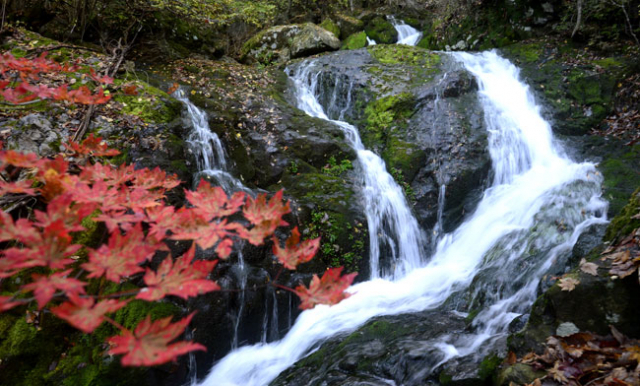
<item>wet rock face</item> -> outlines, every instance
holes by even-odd
[[[446,186],[444,225],[446,231],[451,231],[472,208],[481,191],[490,169],[490,161],[487,149],[487,136],[484,128],[482,111],[477,101],[476,82],[451,57],[437,55],[415,47],[378,45],[364,49],[347,51],[326,55],[316,59],[316,68],[320,75],[320,101],[331,118],[345,120],[357,126],[366,147],[378,153],[385,161],[388,169],[405,191],[422,226],[429,230],[437,221],[437,204],[441,184]]]
[[[431,384],[437,384],[438,380],[432,376],[432,370],[444,358],[434,347],[440,335],[461,333],[466,325],[464,319],[444,311],[439,311],[376,318],[349,335],[332,339],[321,346],[319,350],[300,361],[279,376],[271,385],[304,386],[327,385],[388,385],[389,381],[408,386]]]

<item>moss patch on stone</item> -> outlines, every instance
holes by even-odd
[[[138,95],[127,95],[123,93],[117,93],[113,99],[123,105],[122,113],[137,116],[150,123],[168,123],[179,117],[182,107],[180,103],[163,91],[145,83],[140,81],[133,81],[138,88]],[[121,79],[114,82],[117,85],[124,83]]]
[[[331,32],[338,38],[340,38],[340,32],[341,34],[340,28],[333,20],[329,19],[325,19],[319,26],[330,32]]]
[[[632,195],[628,203],[621,211],[611,222],[605,234],[605,240],[608,241],[613,242],[628,235],[634,230],[640,227],[640,218],[636,218],[640,212],[640,187]]]
[[[366,33],[363,31],[358,33],[353,34],[346,38],[342,45],[342,49],[349,50],[358,49],[363,48],[367,46],[367,38]]]
[[[398,33],[391,23],[387,21],[381,17],[376,17],[371,20],[365,27],[365,31],[368,37],[376,41],[376,43],[389,44],[395,43],[398,37]]]

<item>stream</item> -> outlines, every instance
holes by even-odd
[[[342,129],[357,152],[372,239],[372,268],[379,268],[375,258],[375,247],[378,243],[393,247],[396,262],[394,271],[374,273],[371,280],[354,285],[348,291],[353,295],[336,306],[318,306],[301,314],[287,334],[279,341],[242,347],[231,352],[214,366],[202,385],[267,385],[281,372],[312,351],[328,338],[353,331],[372,317],[407,313],[437,308],[451,296],[464,290],[482,295],[481,310],[473,323],[473,331],[462,336],[442,337],[434,345],[441,353],[441,364],[454,357],[480,355],[506,334],[507,327],[514,318],[528,311],[535,298],[539,280],[555,261],[572,248],[580,234],[592,224],[605,222],[606,202],[600,199],[600,177],[591,163],[573,163],[553,138],[550,124],[543,119],[528,86],[519,80],[518,68],[493,51],[477,54],[458,53],[453,55],[476,79],[479,85],[493,167],[493,183],[485,192],[474,213],[452,233],[443,235],[432,257],[421,256],[421,234],[398,187],[386,171],[381,159],[363,147],[357,129],[348,123],[329,119],[317,99],[317,73],[313,59],[305,61],[297,71],[289,74],[294,83],[297,106],[310,115],[331,121]]]

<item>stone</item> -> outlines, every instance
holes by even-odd
[[[340,41],[333,33],[312,23],[305,23],[303,24],[297,24],[276,26],[260,32],[245,43],[241,53],[241,60],[244,62],[257,62],[265,64],[278,63],[286,62],[292,58],[296,58],[339,49],[340,47]]]
[[[307,23],[297,35],[293,39],[291,46],[291,58],[297,58],[312,55],[328,51],[338,50],[340,47],[340,40],[332,33],[311,23]]]

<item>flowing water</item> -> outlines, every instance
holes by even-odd
[[[408,25],[402,20],[397,20],[391,16],[390,21],[398,33],[398,39],[397,44],[401,44],[413,46],[417,45],[420,40],[422,36],[422,33],[412,27]]]
[[[318,82],[321,72],[315,68],[313,61],[309,61],[298,67],[291,77],[295,84],[298,108],[312,116],[330,121],[342,129],[348,142],[357,153],[359,173],[362,177],[363,194],[365,202],[365,210],[370,238],[370,269],[373,277],[387,276],[400,277],[421,265],[422,235],[417,221],[413,216],[405,198],[403,191],[386,169],[384,162],[378,155],[364,148],[357,128],[343,121],[329,119],[317,98],[320,92]],[[390,264],[381,264],[382,252],[391,256]],[[342,109],[340,116],[345,113]]]
[[[233,351],[215,365],[202,384],[207,386],[250,385],[267,385],[281,372],[332,336],[353,331],[374,316],[406,313],[436,308],[456,294],[471,293],[476,306],[482,310],[474,320],[473,332],[453,337],[442,337],[432,346],[440,349],[440,364],[456,356],[478,355],[496,340],[504,337],[508,325],[516,316],[527,312],[535,298],[538,284],[545,272],[572,248],[581,232],[592,224],[605,222],[606,203],[600,199],[600,177],[591,163],[576,163],[567,158],[552,136],[550,126],[541,116],[529,88],[518,79],[518,71],[511,63],[492,52],[478,54],[456,54],[456,58],[476,77],[479,85],[479,97],[484,110],[494,174],[493,184],[485,192],[474,213],[455,231],[442,237],[434,254],[428,262],[420,263],[420,258],[406,253],[398,255],[398,265],[409,268],[394,277],[377,277],[353,286],[348,290],[353,295],[335,306],[320,306],[302,313],[284,338],[276,342],[243,347]],[[362,148],[356,128],[343,122],[332,121],[344,130],[353,146],[358,150],[358,158],[365,178],[363,194],[367,197],[368,208],[388,204],[370,194],[377,188],[388,189],[394,196],[396,188],[386,177],[384,166],[378,157]],[[311,115],[328,119],[315,98],[313,61],[309,61],[294,74],[299,107]],[[414,234],[412,218],[408,212],[407,218],[399,224],[399,233]],[[371,187],[368,174],[375,172],[375,184]],[[381,231],[380,238],[390,237],[391,233]],[[397,193],[394,204],[400,202],[401,192]],[[408,247],[400,243],[399,249]]]
[[[174,94],[175,98],[184,104],[187,110],[187,115],[192,128],[187,140],[188,147],[196,161],[197,171],[194,175],[194,185],[197,185],[200,179],[204,178],[221,187],[227,192],[244,189],[242,183],[235,178],[228,172],[226,159],[224,149],[218,135],[210,130],[206,113],[193,104],[188,98],[183,89],[178,89]]]

